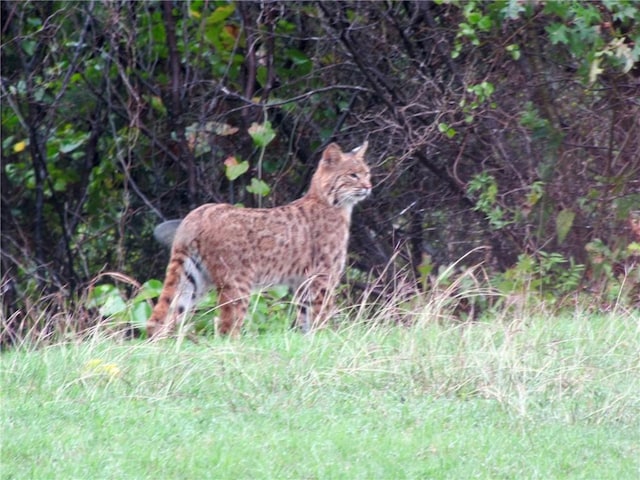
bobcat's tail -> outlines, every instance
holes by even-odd
[[[177,230],[181,223],[182,219],[177,219],[173,220],[169,220],[157,225],[154,229],[153,235],[156,240],[162,245],[170,249],[171,249]]]
[[[169,263],[162,291],[150,317],[147,322],[147,337],[151,338],[166,335],[172,331],[179,320],[190,311],[193,305],[201,295],[207,291],[211,282],[208,272],[204,266],[197,252],[189,252],[185,249],[174,248]]]

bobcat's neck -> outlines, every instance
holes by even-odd
[[[350,225],[353,208],[353,204],[344,204],[334,205],[330,199],[319,190],[311,188],[308,193],[296,202],[301,202],[310,206],[315,209],[322,210],[326,212],[328,211],[338,215],[343,219],[347,227]]]

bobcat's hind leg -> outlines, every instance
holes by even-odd
[[[176,326],[183,324],[185,319],[197,300],[198,294],[189,282],[180,282],[180,285],[175,289],[173,299],[171,299],[161,294],[155,309],[147,323],[147,334],[149,338],[155,338],[166,337],[176,330]],[[160,310],[162,308],[166,308],[166,313],[161,317],[156,314],[156,309]]]

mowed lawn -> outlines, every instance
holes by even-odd
[[[22,347],[2,354],[1,479],[69,479],[403,479],[533,478],[640,479],[640,316],[634,313],[594,315],[576,313],[553,318],[521,316],[467,324],[443,324],[425,319],[410,327],[358,324],[305,336],[293,331],[248,334],[237,341],[202,337],[197,345],[188,340],[120,342],[97,335],[87,340],[39,348]]]

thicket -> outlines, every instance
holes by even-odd
[[[367,290],[374,277],[383,293],[402,276],[419,289],[458,286],[456,275],[473,267],[472,282],[506,297],[532,291],[557,303],[578,293],[597,309],[615,305],[639,306],[640,199],[640,5],[630,0],[575,1],[291,2],[191,1],[182,2],[2,1],[2,96],[1,241],[3,342],[43,321],[50,327],[57,314],[78,303],[88,308],[86,292],[104,280],[119,294],[118,276],[134,285],[162,277],[168,256],[152,239],[153,226],[165,219],[183,217],[191,208],[208,201],[268,206],[286,203],[303,194],[322,148],[333,140],[350,149],[368,139],[375,184],[374,195],[355,212],[350,251],[352,285]],[[97,315],[89,309],[74,319],[81,327],[91,325]],[[457,306],[489,306],[490,302],[480,297]]]

